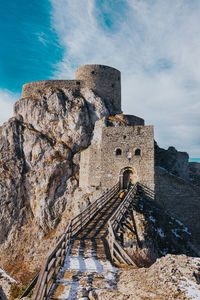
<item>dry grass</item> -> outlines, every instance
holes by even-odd
[[[4,270],[11,276],[15,278],[18,281],[22,283],[22,285],[26,285],[31,281],[38,271],[37,269],[34,273],[30,271],[30,268],[28,263],[26,262],[24,262],[23,257],[20,257],[3,265]]]
[[[60,284],[56,289],[53,294],[52,297],[53,298],[57,298],[63,294],[65,289],[66,288],[68,288],[64,285]],[[69,289],[71,288],[69,287],[68,287]]]

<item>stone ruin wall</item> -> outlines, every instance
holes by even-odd
[[[77,89],[85,87],[85,83],[83,81],[77,80],[40,80],[42,81],[37,81],[28,83],[24,85],[23,84],[22,93],[22,98],[34,97],[35,96],[37,97],[39,94],[41,92],[47,88],[51,88],[70,89]]]
[[[132,168],[136,171],[136,176],[135,180],[141,183],[154,190],[154,139],[153,126],[131,126],[129,127],[119,127],[121,128],[113,127],[108,127],[103,129],[102,146],[102,169],[103,173],[101,177],[102,186],[106,186],[109,187],[115,184],[119,180],[119,176],[120,172],[123,168],[128,167]],[[135,153],[136,148],[141,150],[141,155],[136,157]],[[116,155],[116,149],[122,149],[122,155]],[[127,157],[127,152],[132,154],[130,161]]]
[[[106,66],[102,65],[87,65],[79,67],[76,71],[76,80],[44,80],[32,82],[25,84],[22,89],[22,98],[31,97],[37,97],[41,95],[42,91],[48,88],[73,89],[89,88],[93,90],[97,96],[99,96],[103,98],[105,102],[109,102],[113,104],[115,113],[121,113],[121,74],[118,70],[111,67]]]
[[[97,186],[101,186],[104,188],[109,188],[118,182],[120,171],[126,167],[132,168],[136,172],[135,180],[145,185],[154,191],[154,139],[153,126],[131,126],[125,127],[121,126],[119,127],[106,127],[102,129],[102,133],[101,148],[96,147],[93,145],[81,153],[80,172],[80,179],[79,183],[80,187]],[[141,155],[137,156],[134,154],[136,149],[141,149]],[[122,149],[122,154],[117,156],[116,153],[116,149]],[[127,152],[131,152],[132,156],[130,160],[127,157]],[[88,157],[87,164],[86,161],[86,157]]]
[[[200,247],[200,230],[199,232],[200,224],[200,220],[199,216],[200,208],[200,186],[184,180],[175,176],[164,169],[160,167],[155,167],[155,186],[156,200],[166,211],[177,219],[183,222],[188,228],[194,238],[194,242]]]

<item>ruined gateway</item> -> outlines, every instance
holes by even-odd
[[[124,115],[121,110],[121,76],[119,71],[111,67],[100,65],[87,65],[78,68],[76,72],[76,80],[47,80],[28,83],[23,86],[22,97],[14,106],[14,117],[0,127],[0,190],[1,196],[0,225],[0,265],[21,284],[26,285],[39,270],[47,252],[55,246],[64,232],[70,219],[82,211],[88,205],[87,198],[92,202],[119,181],[121,189],[126,189],[129,183],[139,182],[156,193],[157,201],[168,212],[174,216],[170,218],[164,211],[156,207],[156,201],[149,206],[144,203],[145,212],[138,206],[135,217],[138,228],[138,233],[143,243],[142,250],[151,262],[167,253],[191,255],[184,242],[192,240],[184,225],[175,219],[181,220],[189,228],[196,243],[200,245],[199,224],[199,215],[200,191],[199,186],[190,182],[188,154],[176,151],[172,146],[168,150],[160,149],[154,142],[153,126],[146,126],[143,119],[132,115]],[[174,248],[168,245],[174,238],[179,246]],[[151,227],[146,226],[147,218],[151,223]],[[127,231],[124,238],[129,243]],[[128,299],[140,299],[140,291],[137,297]],[[146,231],[152,229],[150,237]],[[159,237],[159,227],[163,230]],[[166,226],[170,222],[171,230]],[[156,242],[152,246],[152,237]],[[152,249],[157,247],[156,254]],[[106,299],[103,294],[100,299]],[[187,259],[183,258],[183,265]],[[157,223],[152,223],[155,218]],[[147,290],[145,297],[149,294]],[[170,257],[165,260],[170,261]]]

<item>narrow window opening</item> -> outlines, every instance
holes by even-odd
[[[91,74],[95,74],[95,71],[92,71]]]
[[[78,82],[75,84],[80,85],[80,81],[76,81]]]
[[[141,128],[139,126],[137,129],[137,135],[140,135],[141,133]]]
[[[141,150],[140,149],[136,149],[135,151],[135,155],[138,156],[142,155],[141,154]]]
[[[116,155],[118,156],[122,154],[122,150],[118,148],[117,150],[116,148]]]
[[[123,137],[124,141],[126,139],[126,135],[124,135]]]
[[[110,85],[112,86],[113,89],[115,85],[114,84]]]

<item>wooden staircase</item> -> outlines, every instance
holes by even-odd
[[[119,192],[101,210],[80,233],[75,236],[70,246],[69,252],[66,258],[63,266],[57,276],[57,278],[50,292],[48,299],[56,300],[57,299],[68,299],[72,300],[87,297],[90,290],[94,289],[105,288],[115,289],[116,288],[118,268],[114,267],[109,260],[105,237],[107,233],[107,222],[115,211],[123,199],[119,197],[121,193]]]
[[[91,204],[82,212],[70,221],[65,232],[57,244],[48,254],[39,273],[33,280],[21,297],[20,299],[26,296],[34,288],[33,299],[37,300],[48,299],[72,299],[87,299],[90,290],[101,288],[102,289],[107,288],[116,289],[118,267],[122,264],[136,266],[133,260],[124,249],[118,232],[118,228],[126,216],[127,212],[131,209],[137,192],[137,185],[133,186],[129,191],[121,190],[119,182]],[[114,267],[111,262],[116,263]]]

